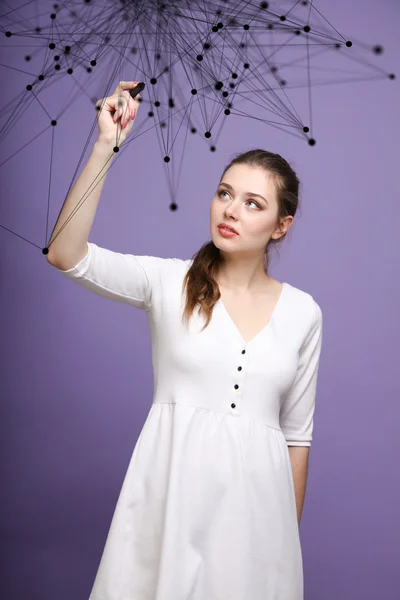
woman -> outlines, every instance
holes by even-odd
[[[322,336],[322,311],[311,295],[285,282],[280,283],[267,274],[269,247],[287,234],[297,210],[299,181],[284,158],[260,149],[237,156],[224,171],[210,207],[211,240],[190,260],[119,254],[87,241],[102,189],[95,188],[64,229],[62,225],[99,172],[109,165],[121,121],[123,141],[131,129],[139,103],[126,92],[138,82],[121,82],[111,97],[106,99],[99,118],[99,136],[88,162],[66,202],[57,223],[47,260],[72,280],[99,295],[143,309],[147,314],[151,337],[155,396],[130,460],[89,600],[303,600],[303,576],[299,526],[305,491],[308,455],[312,438],[314,409]],[[237,231],[228,235],[223,226]]]

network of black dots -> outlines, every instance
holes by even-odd
[[[309,0],[241,3],[236,0],[204,0],[200,3],[184,0],[141,0],[111,0],[50,3],[43,0],[28,4],[21,1],[21,6],[1,11],[0,24],[7,44],[2,61],[9,71],[13,71],[20,84],[19,94],[1,107],[0,144],[6,145],[13,132],[13,117],[18,113],[45,113],[49,124],[36,132],[32,126],[26,129],[29,136],[13,156],[50,127],[54,130],[67,111],[74,110],[74,103],[83,93],[92,105],[101,110],[97,102],[110,94],[118,82],[120,73],[129,73],[125,80],[137,79],[145,82],[146,87],[139,100],[147,109],[122,147],[117,136],[113,154],[124,151],[137,136],[156,131],[170,195],[170,210],[177,210],[176,191],[179,182],[175,174],[180,166],[176,157],[185,155],[184,149],[189,133],[205,143],[209,151],[216,153],[222,129],[233,119],[256,119],[262,126],[277,128],[282,134],[298,137],[311,147],[316,147],[313,122],[312,90],[315,85],[331,84],[328,71],[321,79],[322,68],[328,49],[330,58],[336,52],[342,66],[347,57],[353,68],[347,77],[345,68],[340,82],[355,83],[354,62],[358,63],[362,79],[394,79],[395,75],[372,63],[368,56],[382,57],[385,48],[379,44],[370,45],[344,38]],[[60,94],[60,106],[48,108],[47,96],[66,76],[76,86],[67,105]],[[304,103],[296,106],[291,96],[291,89],[304,90]],[[47,254],[49,238],[47,226],[45,248],[21,237]],[[88,136],[93,135],[97,114],[94,110],[94,123]],[[2,169],[12,157],[7,157],[0,164]],[[29,63],[31,71],[27,72],[23,64]],[[83,195],[78,210],[85,200]]]

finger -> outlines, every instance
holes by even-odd
[[[126,99],[121,96],[117,99],[115,112],[113,118],[114,122],[115,122],[126,113],[128,103]]]
[[[119,97],[121,99],[123,98],[127,100],[127,104],[126,109],[124,106],[124,109],[123,114],[127,116],[129,118],[130,118],[135,110],[136,112],[140,103],[138,99],[141,96],[137,96],[133,99],[129,93],[128,91],[124,90]]]
[[[118,106],[116,116],[115,114],[115,119],[117,119],[121,116],[126,114],[130,110],[128,106],[129,106],[129,99],[130,97],[129,92],[121,89],[119,89],[117,96],[118,96],[117,105]]]
[[[127,81],[129,82],[124,81],[120,81],[115,90],[114,95],[122,90],[126,90],[133,89],[137,84],[138,86],[139,81]]]

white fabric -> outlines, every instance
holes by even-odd
[[[148,415],[133,452],[111,523],[107,539],[89,600],[303,600],[303,570],[292,473],[288,445],[311,446],[313,418],[322,335],[322,312],[311,295],[286,283],[268,325],[248,343],[244,341],[221,301],[216,303],[210,325],[200,334],[204,321],[196,309],[187,331],[181,323],[183,305],[182,280],[192,260],[120,254],[88,242],[88,254],[77,266],[62,273],[84,287],[101,296],[130,304],[146,311],[150,330],[154,379],[154,396]]]

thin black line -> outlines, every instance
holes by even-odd
[[[42,248],[36,244],[27,239],[4,226],[0,224],[0,228],[1,227],[6,230],[23,240],[34,246],[39,249],[42,250]]]

